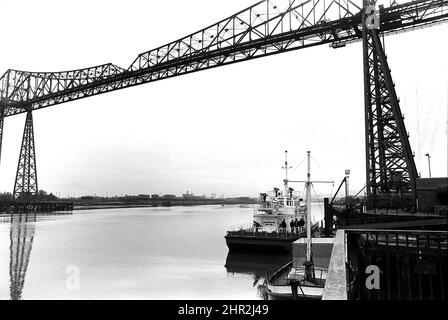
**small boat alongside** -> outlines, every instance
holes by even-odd
[[[266,279],[262,291],[263,298],[266,300],[320,300],[322,296],[328,271],[327,268],[321,268],[313,267],[312,273],[313,277],[310,279],[306,279],[306,266],[293,266],[293,262],[291,261]]]

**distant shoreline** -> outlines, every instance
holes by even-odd
[[[132,208],[144,208],[148,207],[153,208],[158,208],[181,207],[204,206],[210,205],[223,206],[246,206],[257,205],[258,202],[208,202],[205,203],[201,202],[184,202],[181,201],[168,204],[160,204],[156,205],[152,204],[109,204],[111,205],[104,204],[100,204],[78,205],[74,204],[73,210],[77,210],[82,211],[86,210],[107,209]],[[311,203],[323,203],[323,201],[316,200]]]
[[[87,211],[92,210],[115,209],[121,209],[144,208],[159,208],[182,207],[205,206],[215,205],[216,206],[232,206],[249,207],[258,204],[258,202],[252,201],[243,201],[239,202],[227,201],[209,201],[205,202],[199,201],[171,201],[173,202],[157,203],[137,203],[131,204],[121,203],[114,203],[108,204],[104,203],[100,204],[74,204],[73,211]],[[10,216],[10,214],[4,211],[0,211],[0,217]],[[316,200],[311,203],[323,203],[323,201]],[[51,214],[51,211],[46,213]]]
[[[155,205],[156,204],[124,204],[126,203],[120,204],[80,204],[78,205],[74,204],[73,211],[84,211],[95,210],[112,209],[116,209],[149,208],[160,208],[181,207],[204,206],[214,205],[215,206],[241,206],[248,207],[257,203],[234,202],[220,203],[216,202],[210,203],[212,202],[200,202],[196,203],[186,202],[180,202],[159,204]],[[10,214],[4,211],[0,211],[0,217],[10,216]],[[52,214],[52,212],[38,212],[41,213]]]
[[[215,204],[206,203],[202,204],[174,204],[167,206],[157,206],[145,204],[125,205],[126,204],[120,205],[87,205],[89,206],[81,205],[78,206],[74,205],[73,211],[82,211],[102,209],[110,209],[131,208],[159,208],[182,207],[205,206],[215,205],[213,206],[237,206],[235,205],[244,206],[249,206],[255,204],[245,204],[243,203],[239,204],[235,203],[223,204]]]

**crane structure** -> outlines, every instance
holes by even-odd
[[[8,69],[0,79],[0,158],[4,119],[18,114],[27,113],[14,190],[14,196],[17,200],[37,197],[38,190],[32,112],[39,109],[121,89],[199,71],[285,52],[326,44],[334,48],[340,48],[354,42],[363,41],[365,114],[366,176],[368,207],[380,206],[382,199],[391,199],[414,206],[417,202],[416,178],[417,172],[394,85],[380,37],[443,23],[448,20],[448,0],[417,0],[400,3],[395,0],[262,0],[248,8],[199,31],[155,49],[139,54],[129,67],[125,69],[110,63],[89,68],[62,72],[30,72]]]

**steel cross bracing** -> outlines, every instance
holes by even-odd
[[[123,69],[112,64],[107,64],[91,68],[62,72],[27,72],[9,69],[0,79],[0,109],[4,109],[5,117],[116,90],[197,71],[283,52],[325,44],[340,46],[347,42],[362,40],[362,6],[350,0],[264,0],[230,17],[197,32],[158,48],[141,54],[137,57],[128,69]],[[381,10],[381,25],[380,34],[405,31],[414,28],[442,22],[448,20],[448,0],[419,0],[398,5],[394,0]]]
[[[397,206],[401,207],[406,206],[411,208],[416,206],[417,193],[416,188],[417,171],[414,160],[395,88],[387,61],[378,32],[374,29],[367,28],[367,24],[363,22],[363,45],[365,93],[366,151],[366,171],[368,208]],[[371,4],[366,1],[366,5]],[[367,19],[366,14],[363,19]]]
[[[38,195],[38,187],[37,174],[35,150],[33,120],[32,112],[30,110],[27,114],[26,119],[21,148],[17,170],[13,194],[15,199],[23,201],[36,199]]]
[[[350,0],[264,0],[230,17],[190,35],[153,50],[140,54],[127,70],[111,64],[64,72],[27,72],[9,69],[0,79],[0,157],[3,122],[4,118],[22,113],[28,112],[14,192],[15,197],[37,193],[37,182],[31,112],[38,109],[112,91],[193,72],[289,51],[325,44],[337,48],[362,39],[364,45],[366,130],[367,162],[367,182],[369,196],[382,194],[410,192],[415,196],[415,167],[403,121],[384,52],[379,41],[379,36],[411,30],[448,21],[448,0],[421,0],[406,2],[363,0],[359,5]],[[373,32],[365,29],[365,5],[380,4],[380,28]],[[31,128],[31,135],[25,135],[27,129]]]

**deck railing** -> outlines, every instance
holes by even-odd
[[[303,235],[306,231],[306,227],[299,227],[292,231],[291,228],[279,228],[275,230],[264,228],[259,227],[255,227],[249,224],[239,225],[231,227],[227,233],[227,235],[231,235],[236,236],[236,235],[243,236],[266,237],[266,238],[271,237],[281,238],[284,237],[291,237],[299,235]]]
[[[304,266],[299,266],[297,267],[292,267],[288,277],[291,280],[302,280],[304,277],[306,271],[306,267]],[[323,283],[325,280],[327,276],[328,270],[327,268],[317,267],[313,267],[314,271],[314,280],[318,282],[319,283]]]
[[[337,216],[336,224],[340,227],[348,225],[367,224],[385,222],[395,222],[408,220],[412,219],[433,218],[439,218],[448,217],[446,211],[446,210],[439,209],[432,212],[411,212],[395,209],[375,209],[373,210],[369,210],[365,213],[360,213],[362,212],[355,213],[352,211],[346,212],[344,215],[344,209],[342,212],[334,209],[333,213]]]
[[[448,239],[446,231],[419,231],[381,230],[345,230],[347,251],[348,299],[368,300],[445,300],[448,280],[446,273],[448,268],[447,259],[447,249]],[[367,278],[372,275],[365,271],[370,266],[377,267],[379,271],[379,280],[377,287],[373,286],[368,287],[366,281],[376,281],[372,278]]]

